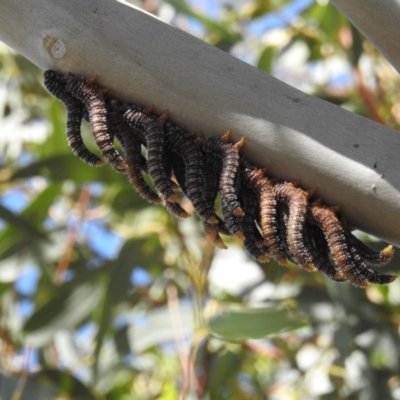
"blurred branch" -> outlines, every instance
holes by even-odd
[[[122,1],[96,0],[79,1],[37,0],[27,3],[22,0],[2,0],[0,6],[0,39],[43,69],[53,69],[85,75],[100,75],[100,84],[112,88],[112,93],[123,99],[156,105],[159,111],[168,108],[175,119],[192,131],[221,136],[230,127],[235,140],[246,136],[245,154],[257,165],[270,165],[269,173],[273,176],[290,180],[300,180],[305,188],[315,187],[328,204],[343,204],[343,213],[351,224],[400,246],[400,226],[397,222],[400,212],[400,159],[397,154],[400,147],[400,135],[396,132],[338,107],[303,93],[203,42],[163,23],[146,13]],[[379,10],[374,12],[374,18],[386,19],[379,1]],[[367,7],[357,1],[360,12]],[[387,23],[379,22],[383,30]],[[397,36],[390,34],[394,42]],[[389,18],[391,24],[395,14]]]

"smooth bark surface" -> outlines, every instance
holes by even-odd
[[[21,0],[0,0],[0,39],[43,69],[55,69],[89,76],[99,75],[101,84],[112,88],[112,93],[126,100],[155,104],[158,110],[170,109],[171,117],[193,131],[211,135],[221,135],[228,129],[232,129],[235,141],[245,135],[244,154],[257,165],[270,167],[270,174],[277,177],[299,181],[304,188],[316,187],[326,203],[343,205],[343,212],[351,224],[395,244],[400,245],[400,159],[400,136],[397,132],[323,101],[303,93],[203,42],[163,23],[142,11],[122,2],[107,0],[33,0],[28,2]]]

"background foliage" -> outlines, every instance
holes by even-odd
[[[228,239],[228,251],[215,251],[205,239],[195,217],[180,222],[158,207],[148,205],[137,196],[125,178],[107,167],[96,169],[83,164],[70,153],[64,135],[65,113],[63,107],[43,89],[41,71],[3,45],[0,49],[1,168],[0,173],[0,397],[20,399],[260,399],[400,399],[399,333],[400,281],[385,287],[373,286],[365,290],[329,281],[319,274],[309,274],[294,266],[286,270],[272,262],[264,267],[249,259],[235,240]],[[148,0],[134,3],[170,23],[307,92],[398,129],[400,121],[399,78],[392,68],[331,4],[324,1],[243,0],[221,1]],[[398,255],[386,270],[396,272]],[[84,139],[95,150],[86,126]],[[362,233],[364,240],[374,240]]]

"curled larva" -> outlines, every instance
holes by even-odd
[[[163,198],[164,203],[169,202],[179,203],[179,200],[173,190],[170,179],[165,169],[164,150],[165,145],[164,140],[164,134],[162,129],[160,123],[148,115],[144,113],[142,109],[133,104],[128,104],[124,106],[124,112],[123,117],[125,120],[134,131],[142,135],[147,147],[147,170],[155,186]],[[182,208],[178,214],[186,213]],[[171,208],[178,210],[180,206]]]
[[[166,146],[171,159],[180,158],[183,162],[185,184],[184,193],[192,203],[200,218],[210,224],[217,224],[218,221],[213,208],[210,204],[205,201],[203,194],[203,188],[204,184],[203,180],[204,162],[202,153],[199,147],[194,140],[185,136],[183,129],[168,121],[164,126]]]
[[[239,217],[238,217],[231,212],[231,209],[227,203],[225,198],[221,198],[221,207],[224,220],[226,226],[230,234],[231,235],[236,237],[242,241],[246,240],[244,233],[243,227]]]
[[[227,212],[232,213],[237,216],[243,216],[244,214],[237,196],[237,179],[239,164],[239,150],[243,144],[243,140],[235,144],[227,143],[227,138],[229,138],[229,134],[226,134],[222,139],[215,137],[207,137],[202,140],[202,148],[204,152],[208,153],[217,158],[220,158],[222,164],[219,185],[221,196],[224,200]]]
[[[72,75],[67,76],[67,90],[78,99],[83,102],[88,112],[89,119],[95,141],[104,157],[107,162],[115,169],[120,172],[126,171],[127,167],[123,159],[114,147],[112,138],[108,131],[107,110],[105,102],[97,87],[96,87],[83,78]]]
[[[397,277],[381,274],[368,268],[360,256],[357,252],[356,248],[349,243],[346,237],[345,231],[335,213],[335,209],[323,206],[317,202],[310,206],[310,214],[314,222],[323,232],[328,243],[331,254],[339,272],[340,272],[351,282],[356,286],[365,287],[369,286],[369,283],[375,283],[384,284],[392,281]]]
[[[383,274],[373,270],[368,267],[354,246],[350,244],[350,251],[356,267],[356,271],[359,271],[365,278],[369,283],[382,284],[386,284],[390,283],[395,280],[397,276],[387,274]]]
[[[337,282],[343,282],[347,281],[347,276],[343,273],[337,270],[330,260],[329,253],[329,247],[323,233],[320,228],[314,225],[306,225],[304,235],[305,241],[305,245],[308,249],[311,259],[312,264],[314,265],[316,269],[324,274],[329,278]]]
[[[127,166],[127,173],[130,181],[140,196],[149,202],[155,204],[161,203],[161,198],[152,190],[143,177],[142,173],[144,158],[141,153],[141,142],[140,138],[128,124],[123,120],[121,111],[118,105],[114,103],[110,105],[109,120],[110,134],[115,135],[121,143],[122,146],[126,155],[125,161]]]
[[[171,162],[174,175],[176,180],[184,194],[189,198],[188,194],[187,180],[186,165],[183,160],[170,150],[168,144],[166,147],[167,155]],[[201,219],[203,225],[204,231],[207,237],[215,246],[223,249],[227,248],[225,244],[219,235],[219,230],[218,228],[220,220],[217,218],[217,224],[211,224],[206,217]],[[203,175],[203,170],[201,172]]]
[[[284,183],[276,184],[274,187],[274,192],[277,200],[283,202],[288,206],[289,212],[289,217],[287,225],[287,236],[288,246],[292,257],[295,263],[306,270],[311,272],[316,270],[312,264],[311,259],[308,249],[305,245],[304,234],[304,228],[307,214],[309,194],[301,189],[297,188],[291,183],[286,182]]]
[[[265,176],[265,170],[256,168],[247,162],[244,162],[241,172],[243,181],[245,181],[247,186],[255,193],[258,199],[260,212],[259,220],[261,230],[270,254],[275,259],[282,265],[287,265],[286,252],[279,233],[277,215],[277,203],[274,192],[273,183],[269,178]]]
[[[66,82],[62,74],[52,70],[48,70],[44,72],[44,83],[47,90],[61,101],[62,101],[65,106],[67,113],[66,134],[67,138],[67,142],[73,152],[78,158],[87,163],[94,166],[101,166],[106,163],[86,148],[81,136],[81,124],[84,112],[84,104],[79,100],[74,97],[67,91]]]
[[[239,195],[244,212],[244,216],[242,217],[232,216],[241,227],[245,238],[243,241],[245,247],[251,256],[260,262],[264,263],[269,262],[269,251],[265,244],[264,239],[259,232],[256,224],[259,219],[259,205],[257,197],[250,189],[243,184],[240,190]]]
[[[350,244],[355,248],[357,252],[365,263],[372,266],[376,266],[376,267],[385,265],[392,259],[394,252],[393,246],[389,245],[380,251],[376,251],[360,240],[350,232],[346,231],[346,237]]]

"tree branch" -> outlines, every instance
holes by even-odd
[[[394,131],[321,100],[305,94],[205,43],[165,24],[153,17],[121,1],[99,0],[52,0],[38,0],[27,2],[23,0],[2,0],[0,4],[0,39],[43,69],[53,69],[90,76],[96,74],[100,76],[100,83],[111,88],[113,94],[123,99],[155,104],[159,110],[169,109],[173,118],[193,131],[213,135],[222,135],[227,129],[231,129],[235,140],[246,136],[245,154],[257,165],[270,167],[270,175],[300,182],[304,188],[316,187],[328,204],[343,204],[343,211],[351,224],[400,246],[400,225],[397,221],[400,214],[400,135]]]

